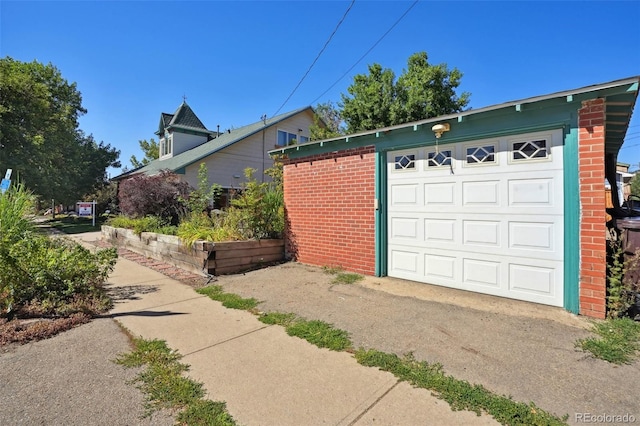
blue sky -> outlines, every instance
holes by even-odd
[[[400,75],[411,53],[426,51],[432,64],[444,63],[465,73],[459,90],[471,92],[471,107],[476,108],[640,75],[640,1],[418,1],[356,1],[319,60],[287,103],[280,109],[325,44],[352,1],[1,1],[0,6],[0,56],[54,64],[68,81],[76,83],[88,113],[80,119],[80,129],[120,150],[123,165],[128,165],[131,154],[142,157],[137,140],[154,138],[161,112],[173,113],[186,95],[187,102],[209,129],[237,127],[259,121],[260,117],[328,101],[339,102],[356,74],[367,72],[367,64],[378,63]],[[618,159],[638,167],[640,160],[640,106],[636,110]],[[409,13],[392,29],[388,31],[410,7]]]

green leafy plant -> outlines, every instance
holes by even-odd
[[[297,318],[295,314],[291,313],[270,312],[262,314],[259,318],[260,321],[266,324],[272,325],[276,325],[287,326],[293,323]]]
[[[137,218],[133,218],[122,215],[118,215],[110,218],[106,222],[107,225],[118,228],[130,229],[134,231],[137,235],[141,235],[142,232],[151,232],[168,235],[176,235],[178,231],[178,227],[171,225],[165,220],[156,216],[148,216]]]
[[[258,302],[256,299],[252,298],[246,299],[232,293],[225,293],[221,286],[213,285],[197,289],[197,292],[207,296],[213,300],[220,301],[224,307],[242,310],[252,310],[257,306]]]
[[[287,334],[304,339],[313,344],[321,348],[327,348],[336,351],[341,351],[352,347],[352,345],[347,332],[336,328],[325,322],[317,320],[297,320],[286,327]]]
[[[134,351],[120,355],[115,359],[116,363],[128,368],[147,367],[136,376],[133,381],[142,392],[146,393],[145,416],[149,416],[154,412],[161,409],[174,409],[182,410],[178,416],[178,420],[181,424],[194,425],[235,425],[233,418],[226,412],[225,403],[215,402],[203,399],[205,393],[202,384],[183,376],[184,372],[188,371],[189,366],[179,362],[182,357],[179,353],[169,348],[163,340],[147,340],[140,338],[133,338]]]
[[[254,176],[256,169],[248,168],[244,170],[246,180],[239,195],[231,200],[232,207],[227,211],[228,219],[228,225],[237,229],[246,239],[279,238],[284,230],[284,206],[282,184],[276,180],[271,182],[258,182]],[[267,172],[274,176],[278,176],[278,172]]]
[[[198,172],[198,187],[190,191],[188,196],[181,198],[182,201],[187,207],[189,214],[195,215],[199,215],[208,210],[208,208],[214,205],[215,201],[222,191],[222,187],[215,183],[209,186],[208,179],[208,171],[205,163],[201,163]]]
[[[599,336],[582,339],[576,342],[576,346],[591,353],[597,358],[602,359],[615,364],[622,364],[629,363],[636,357],[637,353],[640,349],[640,324],[629,318],[616,318],[594,323],[592,331]]]

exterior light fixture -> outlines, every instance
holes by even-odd
[[[438,140],[442,135],[442,133],[449,131],[450,131],[450,124],[448,123],[440,123],[442,124],[437,124],[433,126],[432,126],[431,130],[435,133],[435,136]]]

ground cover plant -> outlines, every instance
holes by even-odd
[[[205,392],[201,383],[188,378],[183,375],[189,369],[188,365],[178,362],[182,357],[179,353],[169,348],[163,340],[148,340],[134,337],[133,342],[134,348],[131,352],[119,355],[114,362],[127,368],[145,367],[132,381],[146,396],[144,417],[148,417],[158,410],[167,409],[178,411],[177,420],[178,424],[189,425],[232,426],[236,424],[232,416],[228,413],[224,402],[216,402],[204,399]]]
[[[630,363],[636,358],[640,349],[640,323],[636,322],[629,318],[618,318],[594,323],[592,330],[598,337],[592,337],[579,340],[576,344],[577,347],[589,352],[596,357],[615,364],[623,364]]]
[[[96,224],[94,227],[92,217],[84,217],[64,215],[57,215],[55,219],[51,219],[43,223],[66,234],[76,234],[88,232],[100,231],[100,227],[105,219],[100,217],[96,218]]]
[[[33,218],[34,196],[20,184],[13,186],[0,197],[0,341],[4,344],[14,342],[21,343],[51,336],[60,331],[88,321],[91,317],[107,310],[111,303],[103,287],[104,281],[113,268],[117,257],[115,249],[107,249],[91,252],[73,241],[62,238],[50,238],[37,231]],[[39,318],[39,322],[32,319]]]

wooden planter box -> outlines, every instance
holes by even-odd
[[[144,232],[138,236],[132,230],[102,225],[102,232],[103,240],[153,259],[165,262],[192,272],[213,275],[231,274],[259,268],[275,262],[284,260],[284,239],[219,242],[198,241],[190,247],[184,246],[178,237],[148,232]]]

